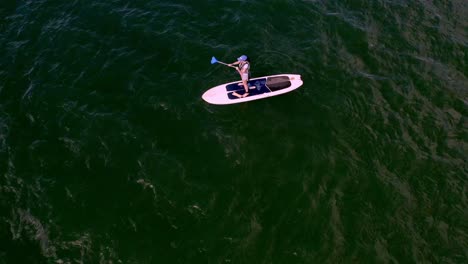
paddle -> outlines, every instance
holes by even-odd
[[[211,64],[219,63],[225,65],[229,67],[236,68],[237,70],[237,67],[227,64],[223,62],[219,61],[213,56],[211,60]]]

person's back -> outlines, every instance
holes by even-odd
[[[243,74],[247,74],[247,80],[249,79],[250,75],[250,63],[247,57],[246,61],[241,61],[239,64],[239,69]]]

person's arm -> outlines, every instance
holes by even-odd
[[[242,74],[246,72],[247,67],[246,66],[248,65],[244,65],[242,68],[236,67],[236,69],[241,76],[242,78]]]
[[[244,64],[242,68],[238,70],[240,70],[240,73],[246,73],[248,67],[247,64]]]

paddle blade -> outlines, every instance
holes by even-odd
[[[213,56],[211,60],[211,64],[214,64],[218,62],[216,58]]]

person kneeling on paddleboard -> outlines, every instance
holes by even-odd
[[[243,87],[244,85],[245,93],[241,95],[235,92],[232,94],[238,97],[245,97],[249,95],[249,87],[247,81],[248,83],[249,78],[250,62],[249,58],[245,55],[243,55],[238,58],[236,62],[229,64],[230,65],[228,66],[239,65],[236,69],[240,75],[241,77]]]

